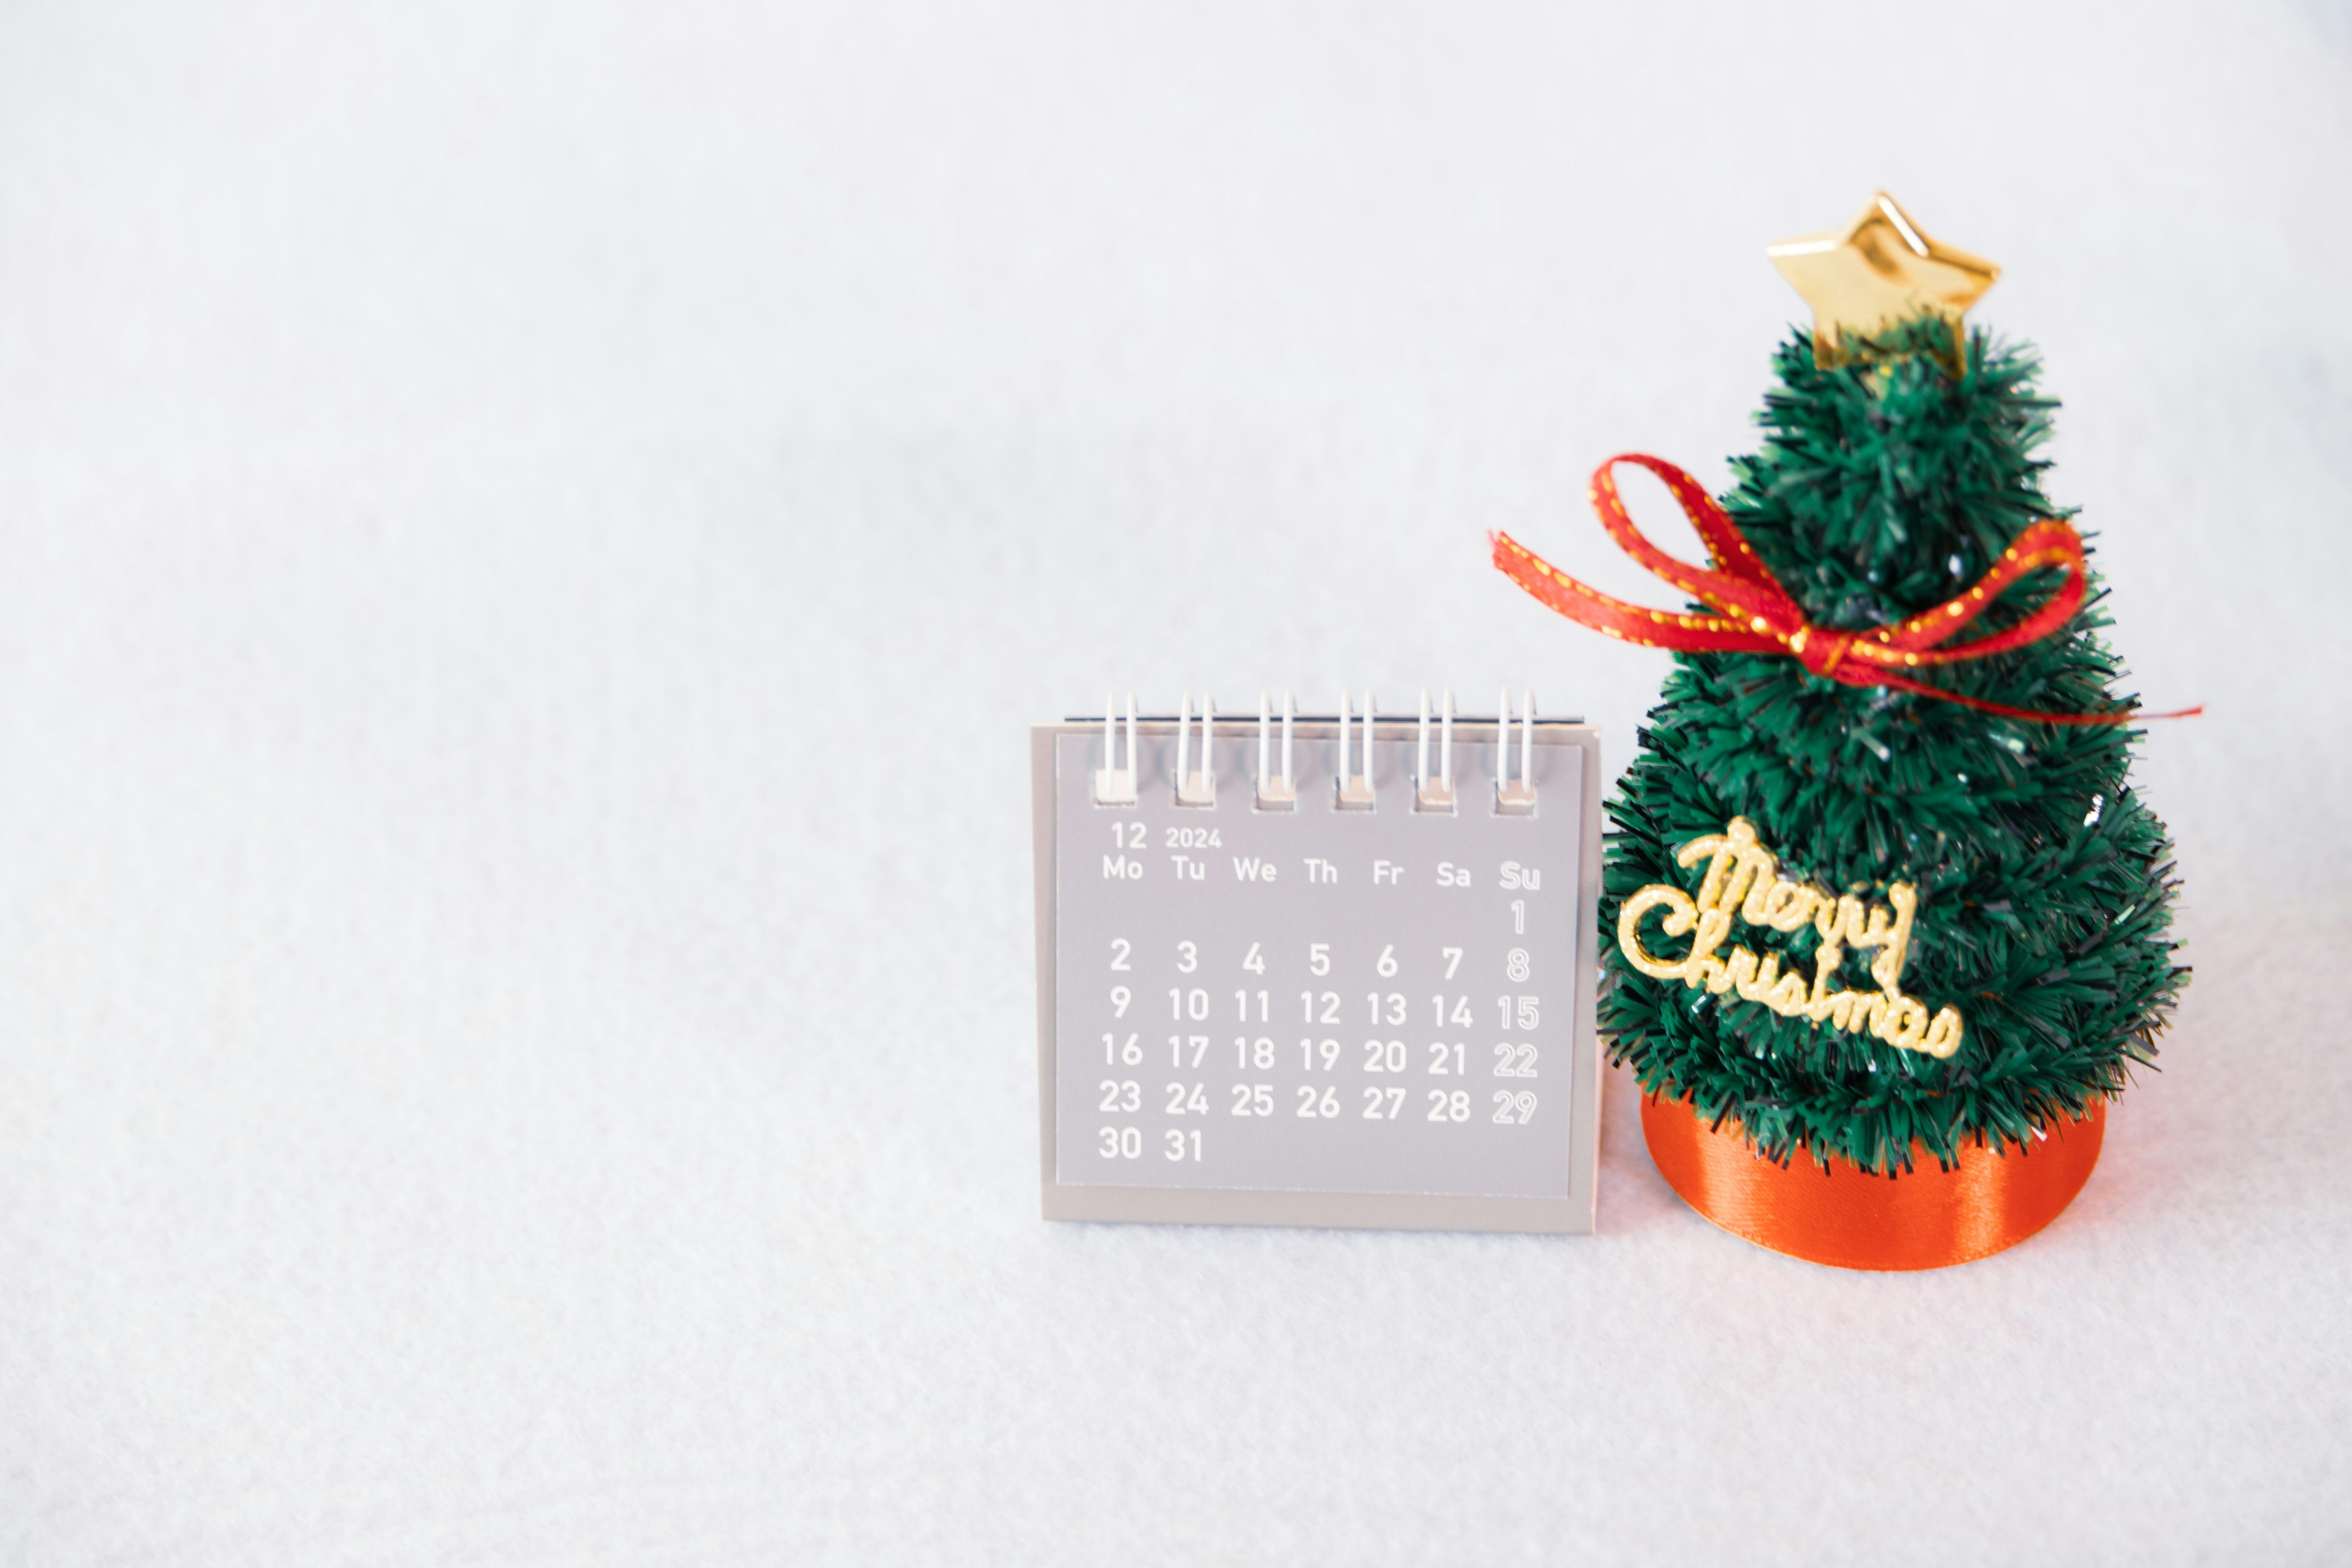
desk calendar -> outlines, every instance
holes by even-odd
[[[1044,1214],[1047,1218],[1548,1232],[1588,1232],[1592,1226],[1600,1060],[1594,1035],[1601,785],[1597,731],[1575,720],[1537,720],[1531,698],[1488,719],[1454,715],[1451,699],[1406,719],[1375,715],[1370,694],[1329,715],[1297,715],[1289,702],[1237,719],[1186,699],[1174,715],[1116,714],[1033,727]]]

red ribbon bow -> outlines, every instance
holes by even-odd
[[[1811,674],[1858,686],[1883,686],[2011,718],[2064,724],[2104,724],[2196,713],[2145,715],[2130,710],[2097,714],[2058,714],[1989,702],[1927,685],[1900,671],[1989,657],[2047,637],[2065,626],[2080,607],[2088,587],[2083,542],[2070,523],[2038,521],[2021,532],[1989,573],[1958,596],[1895,626],[1851,634],[1813,624],[1759,558],[1732,521],[1687,473],[1664,459],[1626,453],[1601,464],[1588,496],[1613,540],[1647,569],[1721,614],[1696,615],[1647,609],[1611,597],[1561,573],[1505,534],[1491,535],[1495,564],[1533,596],[1572,620],[1621,639],[1676,651],[1783,654],[1796,658]],[[1633,525],[1611,473],[1618,461],[1641,465],[1665,482],[1708,548],[1715,569],[1692,567],[1657,549]],[[2065,572],[2058,591],[2032,615],[2011,627],[1951,648],[1939,646],[1976,619],[2004,590],[2026,574],[2052,565]]]

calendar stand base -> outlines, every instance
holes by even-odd
[[[1593,1228],[1593,1206],[1589,1193],[1573,1199],[1428,1194],[1135,1188],[1046,1185],[1043,1217],[1054,1220],[1488,1232],[1551,1235],[1590,1234]]]
[[[1957,1167],[1946,1172],[1921,1150],[1914,1172],[1890,1180],[1833,1157],[1828,1172],[1802,1154],[1784,1167],[1754,1155],[1736,1121],[1713,1129],[1686,1103],[1645,1097],[1641,1104],[1644,1136],[1658,1169],[1676,1193],[1710,1222],[1759,1246],[1818,1263],[1860,1270],[1916,1270],[1950,1266],[1991,1255],[2028,1238],[2055,1219],[2087,1182],[2103,1146],[2105,1102],[2094,1100],[2084,1119],[2056,1129],[2028,1151],[1963,1146]]]

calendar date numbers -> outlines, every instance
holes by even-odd
[[[1106,1160],[1136,1161],[1142,1157],[1144,1143],[1142,1130],[1133,1126],[1105,1126],[1098,1130],[1097,1152]],[[1201,1131],[1171,1129],[1161,1133],[1161,1153],[1168,1162],[1196,1163],[1202,1159],[1202,1142]]]
[[[1498,1043],[1494,1048],[1495,1056],[1494,1077],[1532,1079],[1538,1076],[1537,1069],[1538,1053],[1535,1045],[1521,1043]]]
[[[1516,991],[1485,999],[1442,986],[1476,973],[1461,945],[1404,951],[1396,944],[1224,939],[1215,931],[1138,943],[1126,936],[1109,938],[1104,998],[1108,1023],[1094,1110],[1118,1123],[1098,1127],[1096,1150],[1104,1161],[1194,1163],[1204,1158],[1204,1131],[1234,1118],[1270,1125],[1420,1122],[1448,1128],[1526,1127],[1536,1115],[1538,1097],[1519,1082],[1538,1077],[1541,997]],[[1246,1032],[1273,1022],[1284,979],[1296,976],[1299,1034]],[[1524,981],[1535,968],[1528,949],[1513,947],[1470,962],[1501,966],[1508,980]],[[1215,828],[1160,827],[1171,848],[1215,848]],[[1168,1078],[1153,1088],[1134,1072],[1156,1054],[1164,1038]],[[1223,1016],[1227,994],[1243,1034],[1188,1033]],[[1120,849],[1146,847],[1142,825],[1112,824]],[[1150,1029],[1151,997],[1165,994],[1163,1032]],[[1469,1086],[1473,1072],[1510,1082],[1487,1093]],[[1486,1047],[1469,1042],[1485,1026],[1512,1037]],[[1411,1040],[1416,1018],[1452,1038]],[[1372,1037],[1343,1038],[1343,1017]],[[1226,974],[1244,984],[1227,991],[1216,983]],[[1386,980],[1403,988],[1350,988]]]

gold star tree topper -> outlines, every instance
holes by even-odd
[[[1811,306],[1814,313],[1813,342],[1817,366],[1827,370],[1846,361],[1845,333],[1867,339],[1922,312],[1939,315],[1952,326],[1953,352],[1946,363],[1957,376],[1964,370],[1965,339],[1962,315],[2000,277],[1997,265],[1927,237],[1888,194],[1878,191],[1843,230],[1783,241],[1768,247],[1768,257]]]

